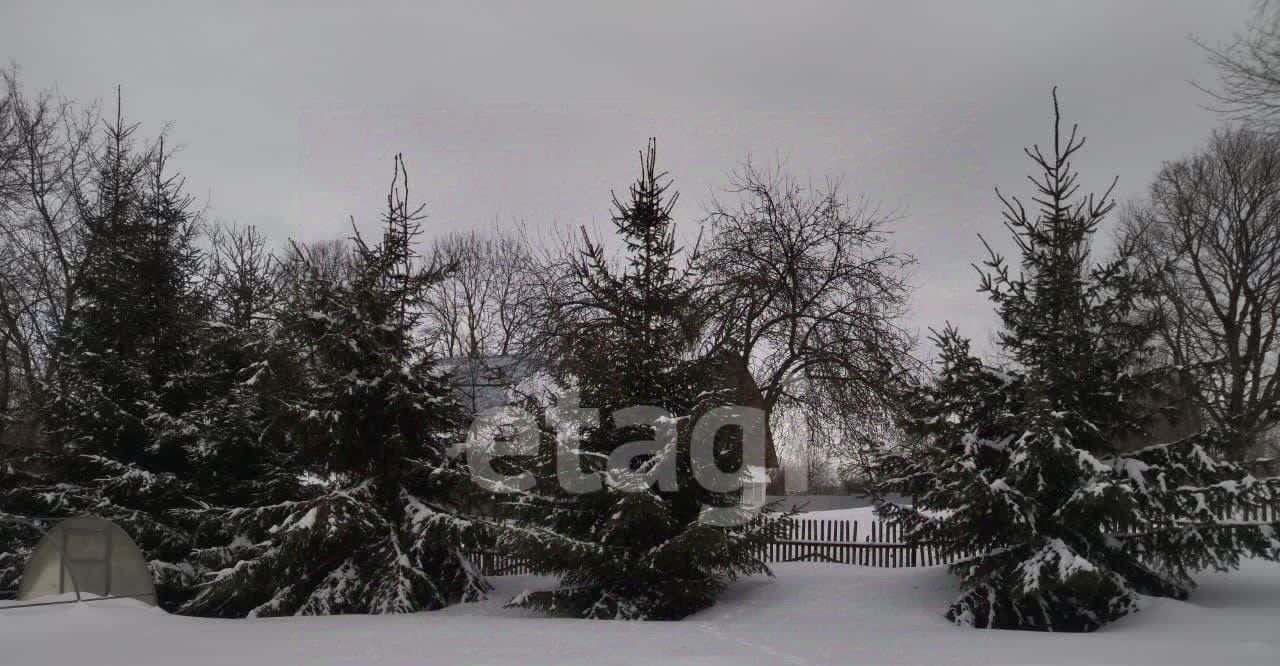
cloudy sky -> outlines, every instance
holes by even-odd
[[[848,190],[901,213],[894,242],[919,259],[911,325],[921,329],[951,321],[983,341],[991,320],[970,264],[982,256],[977,234],[1002,235],[993,188],[1026,194],[1024,145],[1050,140],[1049,89],[1058,85],[1066,117],[1079,123],[1090,142],[1078,163],[1086,186],[1103,187],[1118,176],[1121,201],[1140,195],[1161,162],[1192,151],[1218,122],[1190,81],[1212,84],[1214,75],[1189,35],[1220,43],[1242,28],[1253,5],[1247,0],[1055,2],[453,2],[283,3],[0,2],[0,56],[16,62],[29,89],[51,87],[76,100],[106,99],[122,84],[126,113],[154,133],[169,123],[169,138],[183,147],[176,162],[216,219],[259,225],[275,238],[325,239],[346,233],[348,216],[372,225],[386,190],[394,152],[406,154],[415,195],[427,201],[434,231],[524,223],[537,235],[561,225],[602,224],[608,219],[609,190],[623,188],[636,172],[637,151],[649,135],[658,137],[660,164],[671,172],[682,195],[676,214],[695,225],[730,168],[747,156],[781,160],[801,178],[840,177]]]

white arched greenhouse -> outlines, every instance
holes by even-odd
[[[40,598],[71,593],[104,597],[130,597],[152,605],[156,604],[155,590],[150,572],[139,548],[123,529],[110,521],[96,516],[79,516],[62,521],[53,527],[35,547],[24,569],[18,594],[19,601],[34,601]]]

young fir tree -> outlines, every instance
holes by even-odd
[[[627,253],[623,270],[612,267],[602,246],[589,240],[573,266],[573,295],[555,305],[559,336],[552,361],[561,382],[575,388],[580,407],[600,409],[600,424],[572,423],[558,434],[583,437],[576,445],[579,471],[599,487],[521,496],[514,504],[524,510],[526,524],[505,530],[498,540],[530,561],[535,570],[561,576],[558,589],[522,595],[510,603],[575,617],[631,619],[678,619],[709,606],[730,581],[743,574],[769,573],[760,556],[774,522],[761,515],[735,526],[721,527],[699,519],[705,507],[735,506],[739,493],[706,491],[694,480],[688,451],[691,422],[719,399],[706,363],[696,358],[702,319],[694,274],[680,269],[671,212],[676,196],[668,196],[665,175],[657,171],[653,141],[642,155],[642,172],[625,202],[615,198],[614,225]],[[656,439],[650,426],[623,426],[614,421],[618,410],[634,406],[657,406],[668,412],[677,434],[676,445],[611,466],[608,456],[626,442]],[[721,447],[719,464],[725,469],[736,469],[732,447]],[[676,487],[661,481],[673,469]]]
[[[188,420],[198,386],[193,374],[198,324],[206,307],[195,285],[201,257],[193,245],[194,217],[180,179],[168,173],[163,144],[139,153],[130,146],[134,127],[116,120],[93,180],[94,196],[79,203],[86,231],[83,260],[76,284],[77,293],[60,332],[58,371],[48,391],[47,428],[51,446],[26,462],[27,477],[0,495],[0,504],[36,520],[26,522],[28,537],[50,526],[50,520],[88,512],[118,522],[140,546],[157,581],[160,604],[171,607],[185,596],[194,572],[186,562],[190,535],[167,514],[171,508],[194,505],[193,468],[187,445],[195,431]]]
[[[910,427],[926,438],[924,450],[910,456],[890,451],[881,458],[882,490],[914,497],[911,508],[882,503],[881,512],[904,525],[908,538],[935,543],[944,554],[959,557],[950,570],[962,578],[962,593],[946,613],[955,623],[984,627],[1088,632],[1138,609],[1139,594],[1185,598],[1193,584],[1189,573],[1204,566],[1234,568],[1243,554],[1275,557],[1278,548],[1273,525],[1247,524],[1236,519],[1269,496],[1266,486],[1233,465],[1210,458],[1204,446],[1221,433],[1202,433],[1177,442],[1128,451],[1116,447],[1120,439],[1144,434],[1160,392],[1162,373],[1148,369],[1151,328],[1133,306],[1145,286],[1122,247],[1114,260],[1094,265],[1090,259],[1090,240],[1112,205],[1109,197],[1080,196],[1070,160],[1083,144],[1073,130],[1063,141],[1055,93],[1053,154],[1027,151],[1042,173],[1035,179],[1037,214],[1029,214],[1017,198],[1005,199],[1005,221],[1022,255],[1018,273],[993,252],[980,286],[994,304],[1002,325],[997,341],[1009,367],[995,368],[972,356],[967,341],[950,328],[938,336],[941,374],[914,397]]]
[[[305,257],[295,300],[285,307],[283,329],[303,356],[303,388],[288,406],[295,422],[300,445],[297,457],[283,461],[279,478],[308,473],[312,480],[287,499],[271,497],[244,507],[217,507],[194,513],[198,518],[223,522],[231,542],[199,551],[198,557],[217,570],[183,611],[222,616],[414,612],[480,597],[488,587],[464,554],[475,527],[456,507],[472,490],[470,478],[446,453],[463,431],[463,412],[418,332],[421,301],[428,287],[443,276],[442,266],[423,267],[412,245],[420,233],[420,212],[407,205],[407,179],[399,157],[380,244],[368,244],[356,233],[354,259],[347,274],[336,278]]]

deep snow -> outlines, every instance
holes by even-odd
[[[1252,561],[1233,574],[1208,574],[1190,602],[1147,599],[1143,611],[1091,635],[1058,635],[965,629],[949,625],[939,614],[955,590],[955,581],[941,569],[877,569],[825,564],[778,564],[776,579],[742,580],[713,608],[679,623],[585,621],[534,617],[530,612],[500,608],[502,601],[528,587],[549,584],[536,577],[499,577],[491,601],[409,616],[362,616],[228,620],[177,617],[130,601],[109,600],[90,604],[0,610],[0,665],[85,664],[108,666],[247,664],[290,666],[417,664],[553,664],[706,666],[730,664],[1050,664],[1158,664],[1163,665],[1280,664],[1280,564]]]

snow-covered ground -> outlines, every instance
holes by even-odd
[[[794,518],[798,520],[854,520],[864,524],[880,520],[876,517],[874,507],[868,506],[853,508],[799,513]]]
[[[1091,635],[1060,635],[964,629],[950,625],[938,614],[955,590],[955,581],[940,569],[877,569],[825,564],[778,564],[776,580],[750,579],[733,587],[714,608],[681,622],[637,623],[548,619],[500,607],[503,600],[528,587],[548,584],[548,580],[529,577],[499,577],[492,601],[409,616],[361,616],[240,620],[214,620],[170,616],[132,601],[109,600],[91,604],[0,610],[0,664],[22,666],[81,664],[134,666],[219,664],[292,666],[413,664],[417,665],[540,664],[711,666],[753,664],[989,664],[1158,664],[1162,666],[1280,663],[1280,563],[1249,562],[1235,574],[1207,574],[1191,602],[1149,599],[1141,612]]]

